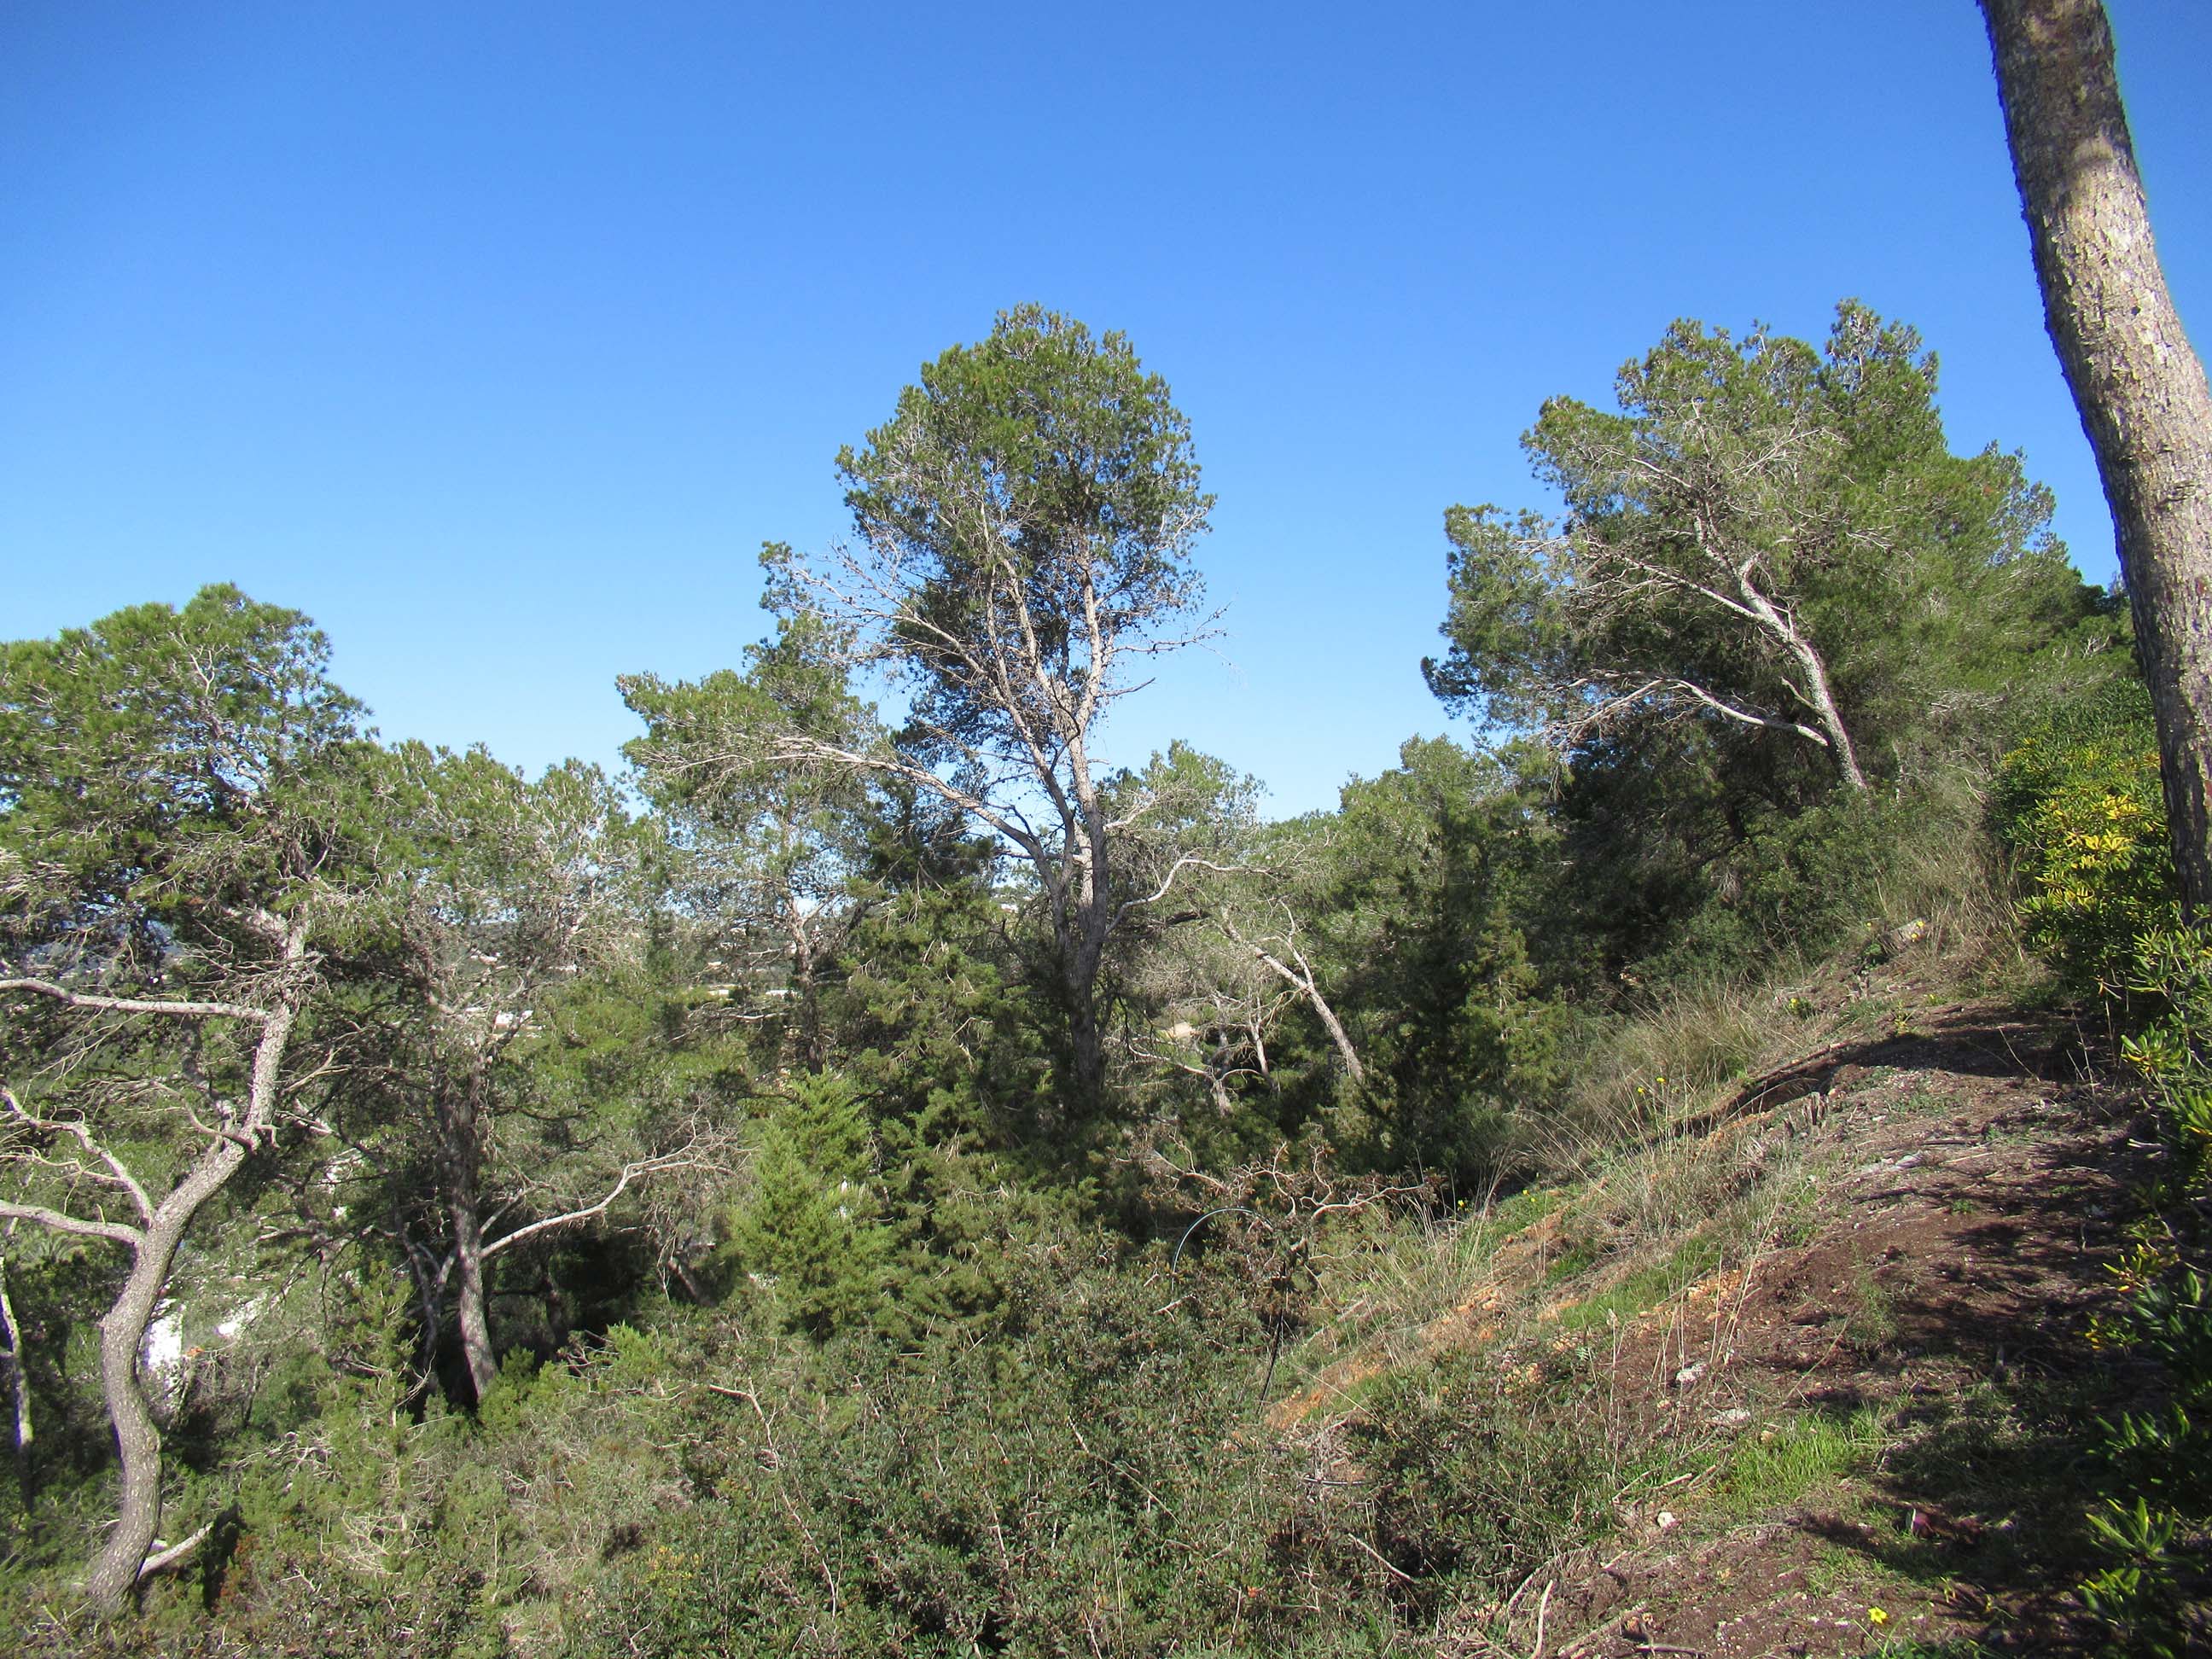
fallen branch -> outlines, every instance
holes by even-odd
[[[179,1565],[195,1551],[213,1532],[216,1523],[211,1520],[183,1540],[159,1550],[147,1558],[139,1568],[137,1577],[141,1582],[154,1575]]]

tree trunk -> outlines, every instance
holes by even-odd
[[[1094,957],[1086,969],[1080,961],[1070,964],[1065,981],[1070,1039],[1072,1082],[1078,1098],[1078,1116],[1094,1116],[1104,1100],[1104,1046],[1096,1000],[1097,963]]]
[[[1806,679],[1803,698],[1813,708],[1844,783],[1856,792],[1865,792],[1869,787],[1856,757],[1856,747],[1840,715],[1820,653],[1791,619],[1751,580],[1747,566],[1736,571],[1737,587],[1746,604],[1798,662]]]
[[[1065,811],[1062,822],[1068,845],[1056,860],[1036,860],[1050,907],[1061,996],[1066,1001],[1070,1058],[1068,1082],[1076,1117],[1089,1119],[1098,1115],[1105,1102],[1104,1038],[1097,1004],[1097,986],[1114,920],[1111,890],[1107,873],[1108,838],[1103,817],[1094,803]],[[1088,794],[1087,777],[1079,776],[1079,787]]]
[[[6,1281],[6,1256],[0,1253],[0,1337],[4,1337],[6,1347],[0,1354],[0,1364],[4,1364],[9,1387],[13,1431],[13,1452],[21,1500],[27,1512],[33,1497],[33,1480],[31,1458],[34,1431],[21,1326],[12,1304]],[[9,1222],[10,1237],[15,1224]]]
[[[480,1403],[497,1376],[497,1367],[489,1322],[488,1297],[481,1228],[474,1201],[456,1197],[448,1206],[453,1231],[457,1320],[461,1346],[474,1398]]]
[[[247,1109],[239,1126],[212,1141],[158,1206],[137,1245],[133,1266],[118,1297],[100,1322],[102,1390],[118,1444],[121,1475],[117,1520],[87,1577],[87,1595],[96,1613],[104,1618],[119,1612],[137,1582],[159,1523],[162,1477],[161,1440],[143,1390],[140,1365],[146,1335],[185,1233],[200,1209],[245,1163],[254,1137],[270,1126],[276,1102],[284,1052],[296,1013],[296,1002],[288,1000],[266,1016],[256,1048]],[[295,923],[287,959],[295,964],[304,955],[304,927]]]
[[[477,1096],[482,1079],[471,1075],[462,1098],[447,1092],[439,1103],[441,1170],[452,1238],[455,1304],[459,1339],[473,1398],[480,1402],[496,1378],[497,1364],[491,1338],[480,1208],[480,1113]]]
[[[87,1579],[87,1594],[95,1611],[105,1617],[119,1612],[134,1584],[158,1528],[162,1476],[161,1439],[143,1390],[140,1365],[145,1337],[180,1241],[186,1214],[172,1225],[149,1227],[121,1295],[99,1322],[101,1385],[118,1450],[120,1473],[116,1522]],[[200,1162],[186,1185],[204,1185],[211,1194],[244,1160],[243,1148],[226,1140]]]
[[[816,969],[816,951],[810,922],[796,896],[788,892],[784,895],[785,927],[791,948],[791,987],[795,1002],[795,1049],[801,1065],[809,1071],[820,1071],[826,1065],[827,1053],[819,1007],[820,997]]]
[[[1850,788],[1863,793],[1870,787],[1856,757],[1856,748],[1836,704],[1823,665],[1809,642],[1799,641],[1797,646],[1812,690],[1816,715],[1827,737],[1842,779]]]
[[[2164,788],[2185,909],[2196,920],[2212,913],[2212,403],[2203,368],[2184,335],[2157,258],[2117,78],[2110,25],[2101,0],[1983,0],[2015,172],[2051,337],[2100,466],[2157,724]]]

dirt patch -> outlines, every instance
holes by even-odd
[[[1539,1389],[1558,1364],[1597,1365],[1613,1436],[1636,1468],[1600,1545],[1547,1563],[1502,1603],[1468,1607],[1439,1634],[1442,1653],[1592,1659],[1653,1654],[1722,1656],[2088,1651],[2070,1591],[2094,1568],[2085,1533],[2096,1477],[2078,1450],[2080,1423],[2145,1399],[2150,1379],[2115,1369],[2087,1340],[2147,1170],[2152,1137],[2129,1091],[2094,1079],[2076,1035],[1983,1006],[1890,1006],[1872,1035],[1828,1042],[1638,1147],[1486,1255],[1480,1284],[1442,1316],[1341,1355],[1270,1412],[1270,1427],[1310,1440],[1323,1461],[1358,1389],[1398,1365],[1457,1352],[1498,1373],[1498,1401]],[[1645,1175],[1638,1159],[1738,1206],[1732,1231],[1677,1201],[1680,1233],[1627,1209]],[[1745,1213],[1775,1217],[1766,1237],[1746,1239]]]
[[[1634,1545],[1553,1603],[1554,1654],[1856,1654],[1909,1640],[2026,1652],[2069,1651],[2086,1639],[2070,1621],[2067,1593],[2087,1569],[2081,1526],[2088,1482],[2064,1429],[2087,1395],[2113,1387],[2108,1362],[2093,1358],[2087,1337],[2142,1170],[2124,1094],[2041,1076],[2055,1048],[2048,1033],[1955,1008],[1931,1029],[1820,1054],[1813,1067],[1791,1067],[1790,1114],[1837,1138],[1843,1164],[1820,1187],[1802,1242],[1784,1243],[1640,1317],[1620,1350],[1616,1373],[1648,1414],[1721,1439],[1709,1474],[1621,1519]],[[1772,1096],[1753,1088],[1739,1100],[1757,1113]]]

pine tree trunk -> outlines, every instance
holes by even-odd
[[[32,1456],[34,1431],[22,1328],[9,1296],[6,1281],[7,1256],[0,1253],[0,1337],[4,1337],[6,1347],[0,1354],[0,1367],[4,1367],[8,1380],[14,1457],[21,1502],[26,1511],[30,1510],[34,1495]],[[14,1224],[11,1220],[9,1235],[12,1237]]]
[[[488,1296],[481,1228],[474,1201],[458,1198],[449,1206],[454,1236],[456,1304],[459,1340],[474,1397],[480,1403],[497,1376],[497,1365],[489,1328]]]
[[[87,1595],[95,1611],[105,1618],[120,1611],[135,1584],[159,1525],[163,1467],[161,1439],[144,1392],[140,1367],[143,1345],[185,1227],[198,1200],[173,1212],[178,1194],[173,1194],[147,1231],[121,1295],[99,1322],[100,1371],[104,1398],[117,1443],[120,1471],[116,1520],[87,1577]],[[212,1194],[244,1160],[244,1152],[235,1143],[225,1141],[206,1155],[179,1188]]]
[[[1097,965],[1094,961],[1086,972],[1079,966],[1069,971],[1066,987],[1072,1060],[1071,1077],[1079,1116],[1094,1117],[1103,1104],[1104,1094],[1104,1046],[1097,1006]]]
[[[474,1400],[481,1401],[497,1376],[497,1364],[491,1338],[481,1215],[481,1109],[482,1073],[479,1066],[457,1091],[447,1088],[438,1103],[440,1171],[452,1240],[454,1295],[459,1335]]]
[[[87,1596],[95,1612],[104,1618],[119,1612],[137,1583],[159,1524],[162,1480],[161,1440],[143,1390],[140,1367],[144,1342],[183,1237],[200,1209],[246,1162],[253,1136],[270,1126],[276,1102],[282,1063],[297,1010],[296,1001],[286,1001],[266,1016],[257,1043],[247,1108],[239,1130],[213,1140],[151,1214],[121,1293],[99,1323],[102,1391],[118,1443],[120,1474],[116,1522],[87,1577]],[[287,955],[290,964],[303,959],[305,921],[295,922]]]
[[[2097,458],[2154,705],[2175,857],[2186,908],[2194,920],[2212,916],[2212,400],[2203,365],[2188,343],[2164,283],[2118,88],[2110,27],[2101,0],[1982,0],[2049,330]]]

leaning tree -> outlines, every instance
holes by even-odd
[[[2145,192],[2118,88],[2110,24],[2101,0],[1983,0],[2014,167],[2051,335],[2098,461],[2155,715],[2174,855],[2186,908],[2196,919],[2212,914],[2212,391],[2172,302],[2150,231]]]
[[[1756,329],[1740,337],[1684,320],[1617,376],[1618,412],[1554,398],[1522,441],[1540,477],[1559,491],[1563,517],[1459,507],[1449,510],[1450,652],[1424,667],[1439,696],[1503,729],[1545,736],[1565,748],[1650,746],[1664,727],[1695,723],[1714,737],[1808,759],[1853,792],[1868,788],[1869,738],[1891,738],[1950,696],[2079,620],[2081,589],[2046,530],[2051,502],[2010,454],[1953,455],[1936,409],[1936,362],[1912,331],[1846,301],[1822,347]]]
[[[116,1518],[87,1577],[88,1599],[104,1614],[117,1611],[144,1574],[191,1553],[207,1528],[149,1559],[161,1516],[162,1447],[141,1372],[147,1334],[193,1223],[244,1169],[270,1156],[291,1120],[302,1015],[319,980],[319,941],[343,921],[349,898],[348,774],[359,749],[356,706],[325,678],[326,641],[297,613],[254,603],[231,587],[209,587],[182,609],[141,605],[54,638],[0,646],[0,1161],[12,1178],[0,1217],[120,1249],[128,1266],[99,1328],[100,1380],[121,1467]]]

